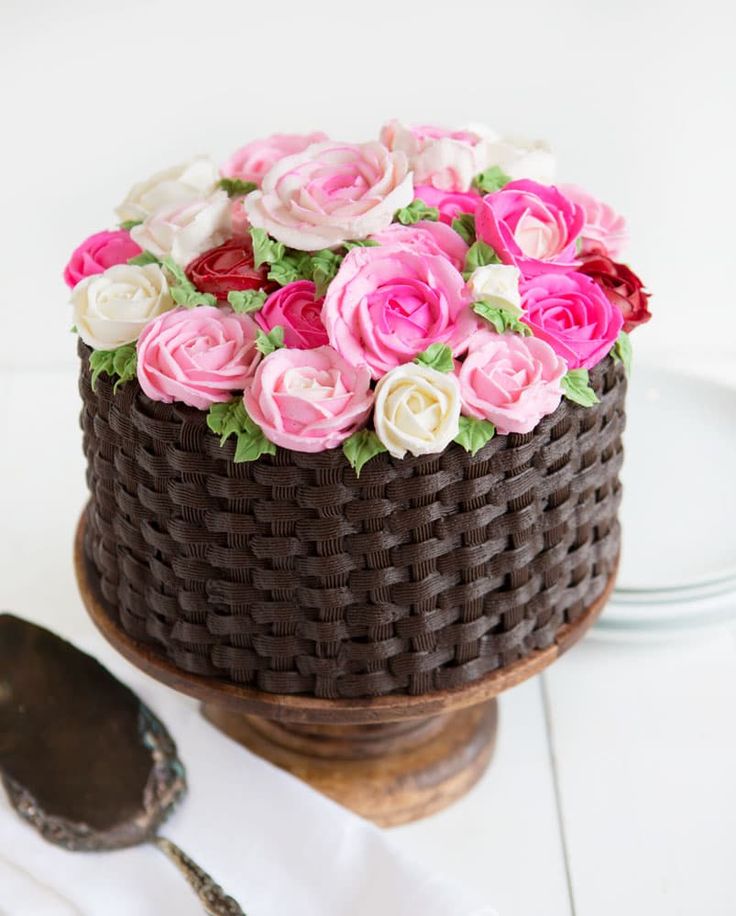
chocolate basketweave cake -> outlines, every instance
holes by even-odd
[[[589,611],[615,574],[620,545],[618,513],[630,330],[649,318],[648,295],[631,269],[619,260],[627,232],[621,216],[577,186],[554,183],[554,160],[544,143],[507,140],[484,127],[453,131],[390,121],[374,142],[338,142],[320,134],[281,134],[249,143],[219,167],[203,157],[136,184],[116,211],[119,227],[93,234],[74,251],[66,270],[79,339],[81,416],[90,495],[83,547],[100,599],[119,628],[182,671],[270,692],[336,699],[433,692],[466,685],[553,643],[560,628]]]

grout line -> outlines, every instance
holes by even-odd
[[[555,803],[558,819],[559,834],[563,855],[571,916],[576,916],[576,908],[573,885],[569,850],[562,807],[562,802],[557,759],[555,751],[554,732],[552,723],[551,708],[545,672],[542,672],[539,679],[550,765],[552,775]]]

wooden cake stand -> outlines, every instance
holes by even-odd
[[[418,819],[443,808],[467,792],[483,774],[491,758],[497,729],[497,695],[544,670],[582,636],[602,611],[613,589],[615,570],[603,593],[583,615],[558,630],[554,644],[461,688],[417,696],[391,695],[372,698],[331,700],[305,696],[272,694],[212,678],[185,673],[151,648],[134,640],[122,629],[99,592],[97,573],[84,554],[83,543],[86,517],[83,512],[75,535],[74,562],[80,593],[89,614],[104,637],[129,661],[169,687],[201,700],[203,714],[210,722],[253,752],[308,782],[316,789],[384,827]]]

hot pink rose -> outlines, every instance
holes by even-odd
[[[408,205],[413,198],[413,186],[406,156],[402,152],[391,153],[381,143],[345,144],[327,142],[313,145],[302,153],[281,159],[264,177],[261,189],[245,196],[244,207],[251,225],[266,231],[277,240],[295,249],[310,251],[337,246],[347,240],[362,239],[390,225],[396,210]]]
[[[126,263],[129,259],[138,255],[143,250],[131,239],[128,230],[119,229],[112,231],[104,230],[89,237],[75,249],[64,271],[64,281],[72,288],[81,280],[89,276],[101,273],[109,267]]]
[[[464,414],[473,418],[491,420],[500,434],[531,432],[542,417],[554,412],[562,397],[561,380],[567,370],[567,363],[543,340],[510,333],[499,334],[483,330],[473,338],[470,350],[459,370],[458,377]]]
[[[474,189],[462,192],[445,191],[439,190],[428,184],[415,186],[414,197],[421,200],[428,206],[436,208],[439,212],[440,221],[449,225],[464,213],[474,214],[481,195]]]
[[[601,253],[615,260],[619,259],[628,240],[626,221],[609,206],[575,185],[561,185],[560,189],[568,199],[581,207],[584,213],[584,224],[580,237],[582,244],[580,254]]]
[[[500,190],[487,195],[479,202],[476,212],[477,237],[492,247],[503,262],[517,266],[525,277],[557,270],[566,271],[575,268],[576,242],[583,227],[584,215],[582,208],[570,201],[554,186],[543,185],[528,179],[521,179],[507,184]]]
[[[327,135],[321,132],[315,132],[308,134],[274,134],[266,138],[250,142],[235,152],[222,167],[222,175],[260,184],[263,177],[277,162],[287,156],[302,152],[311,144],[328,140]]]
[[[417,184],[428,184],[440,190],[465,192],[470,188],[473,177],[489,165],[490,144],[488,139],[473,131],[467,130],[452,130],[426,125],[409,126],[393,119],[382,127],[380,136],[381,142],[391,150],[400,150],[408,156]]]
[[[353,365],[368,364],[373,378],[378,379],[395,366],[407,362],[436,342],[447,344],[455,354],[463,352],[478,325],[476,317],[470,309],[468,295],[462,276],[446,257],[438,255],[423,255],[405,248],[377,246],[353,248],[344,259],[326,294],[322,315],[331,345]]]
[[[459,272],[463,269],[468,247],[459,234],[443,223],[427,220],[405,226],[399,223],[394,223],[382,231],[372,235],[371,239],[382,245],[392,245],[412,250],[419,254],[439,255],[446,256]]]
[[[284,343],[287,348],[311,349],[328,344],[328,337],[321,318],[321,313],[324,299],[315,299],[315,283],[307,280],[298,280],[278,289],[267,298],[262,308],[254,316],[256,322],[267,333],[277,326],[284,328]]]
[[[370,388],[370,375],[366,367],[355,368],[348,363],[330,346],[307,350],[278,349],[263,360],[244,393],[244,403],[247,413],[261,428],[268,439],[277,445],[300,452],[319,452],[336,447],[365,423],[372,407],[373,394]]]
[[[242,391],[255,370],[261,355],[255,347],[256,327],[250,316],[211,306],[205,306],[192,309],[180,308],[167,312],[146,326],[137,342],[137,376],[142,389],[150,399],[167,403],[178,401],[200,409],[207,409],[212,403],[228,401],[234,392]]]
[[[566,360],[570,369],[592,367],[602,360],[610,350],[623,326],[623,316],[621,310],[611,303],[602,288],[588,277],[579,272],[542,274],[522,282],[520,287],[524,312],[522,319],[533,331],[535,336],[547,341],[557,353]]]

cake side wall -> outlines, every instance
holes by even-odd
[[[551,643],[560,625],[579,616],[602,593],[619,553],[618,515],[626,382],[622,367],[608,358],[590,374],[601,403],[585,409],[565,401],[529,435],[496,436],[473,458],[455,443],[439,455],[397,460],[383,454],[366,463],[358,480],[340,449],[309,455],[283,450],[250,463],[233,464],[233,443],[222,446],[206,425],[206,413],[177,404],[166,405],[148,400],[134,380],[114,392],[109,378],[101,376],[92,392],[87,348],[80,344],[83,439],[90,495],[85,550],[98,574],[101,594],[131,637],[154,646],[184,671],[227,679],[271,692],[310,694],[328,698],[426,692],[461,686]]]

